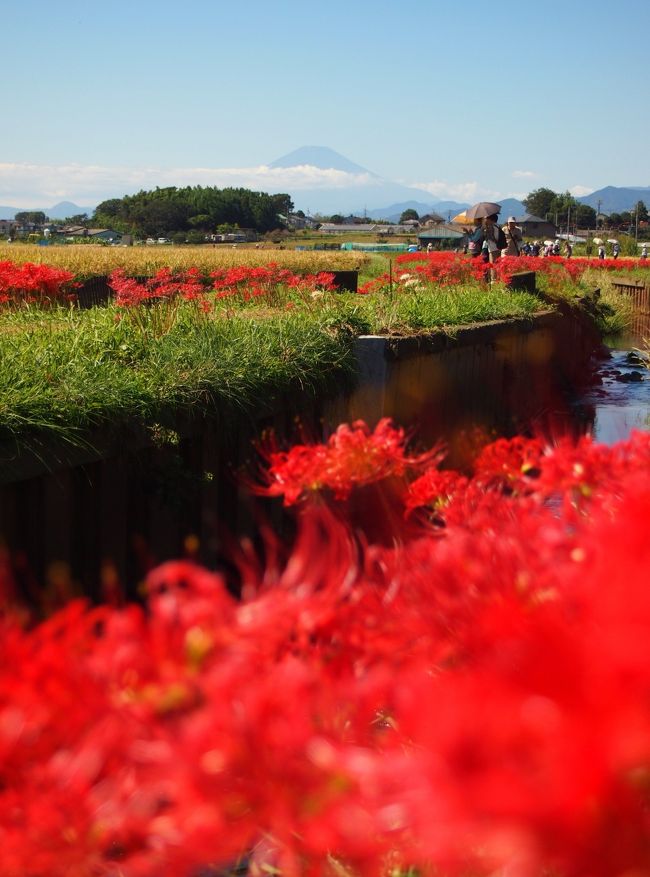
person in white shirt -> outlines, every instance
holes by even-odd
[[[517,226],[515,216],[510,216],[507,221],[507,224],[503,226],[503,231],[508,245],[502,250],[502,256],[520,256],[523,237],[521,228]]]

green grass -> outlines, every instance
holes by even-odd
[[[353,377],[353,364],[350,337],[344,326],[325,325],[303,313],[278,313],[255,321],[244,313],[224,319],[197,319],[192,308],[181,308],[178,321],[169,333],[159,338],[146,338],[129,322],[115,322],[116,310],[25,312],[4,316],[0,324],[0,435],[16,437],[34,431],[56,433],[74,441],[75,434],[102,425],[137,421],[154,422],[179,413],[214,409],[223,413],[268,407],[279,393],[296,388],[315,394],[332,390]]]
[[[455,288],[426,289],[408,294],[384,297],[379,306],[373,303],[368,307],[373,334],[409,333],[435,330],[488,321],[530,316],[544,308],[538,297],[525,292],[511,291],[498,284],[492,286],[471,286]]]
[[[271,305],[267,302],[239,303],[224,299],[208,316],[191,303],[183,303],[169,316],[168,331],[160,329],[167,323],[156,307],[143,309],[141,322],[125,319],[115,306],[88,310],[23,308],[0,315],[0,438],[24,439],[31,435],[56,435],[68,441],[82,441],[91,429],[129,424],[171,423],[180,414],[200,416],[204,412],[216,413],[224,422],[248,412],[271,410],[275,399],[284,392],[304,392],[315,397],[339,391],[354,382],[353,339],[360,334],[420,333],[490,320],[529,316],[547,306],[528,293],[509,291],[497,284],[492,287],[429,289],[405,295],[302,294],[280,290]]]

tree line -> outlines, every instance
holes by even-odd
[[[569,192],[557,193],[547,188],[539,188],[530,193],[522,202],[529,213],[554,222],[555,225],[566,225],[570,223],[582,228],[596,228],[598,224],[598,214],[594,208],[579,202]],[[648,221],[648,211],[644,202],[640,201],[631,210],[619,213],[613,212],[608,215],[607,223],[609,227],[621,228],[628,226],[637,221]]]
[[[207,234],[236,229],[252,229],[263,234],[284,228],[286,224],[280,217],[286,217],[295,210],[291,196],[285,193],[271,195],[242,188],[224,188],[193,186],[181,188],[172,186],[107,200],[99,204],[90,219],[84,214],[69,218],[68,223],[106,227],[138,237],[172,237],[178,235],[201,242]],[[521,200],[529,213],[554,222],[556,226],[570,225],[582,228],[595,228],[599,224],[596,209],[580,202],[568,192],[557,193],[547,188],[538,188]],[[631,227],[635,223],[648,221],[649,215],[645,204],[640,200],[630,211],[609,214],[606,225],[615,228]],[[41,226],[47,221],[43,211],[24,211],[15,215],[16,222]],[[416,211],[411,209],[403,211],[400,221],[419,218]],[[328,220],[343,222],[344,218],[336,214]]]
[[[98,205],[92,218],[92,225],[111,228],[116,231],[142,237],[170,236],[180,232],[208,234],[225,227],[229,229],[236,227],[250,229],[264,234],[284,226],[279,214],[285,215],[294,208],[291,198],[287,193],[271,195],[242,188],[224,188],[192,186],[181,188],[173,187],[159,188],[105,201]]]

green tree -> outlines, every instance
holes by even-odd
[[[412,220],[418,221],[420,217],[418,213],[415,209],[409,208],[403,211],[400,216],[399,222],[402,223],[407,221]]]
[[[552,215],[553,221],[559,226],[566,226],[570,220],[577,212],[581,205],[569,191],[560,194],[556,194],[549,207],[548,213]]]
[[[189,244],[193,244],[196,245],[205,243],[205,233],[201,231],[197,230],[190,230],[185,237],[185,241]]]
[[[528,213],[545,219],[547,214],[551,212],[551,206],[555,198],[559,197],[555,192],[547,188],[540,188],[530,193],[522,202]]]
[[[576,224],[581,228],[595,228],[597,215],[596,210],[588,205],[579,203],[576,212]]]
[[[207,231],[211,228],[211,218],[209,214],[196,214],[198,215],[190,216],[187,221],[190,228]]]
[[[64,224],[69,225],[85,226],[89,222],[89,218],[87,213],[83,213],[81,214],[77,214],[67,217],[63,220]]]
[[[262,233],[283,227],[278,215],[294,208],[290,196],[286,194],[274,195],[238,188],[218,189],[214,187],[195,186],[182,188],[172,187],[158,188],[152,191],[144,191],[119,199],[111,199],[98,205],[93,218],[94,223],[111,227],[121,232],[153,237],[197,230],[211,231],[222,223],[254,229]]]
[[[638,201],[633,210],[633,212],[638,221],[648,221],[649,216],[647,207],[643,201]]]
[[[294,210],[294,205],[290,195],[284,193],[281,193],[270,196],[277,214],[281,214],[287,217]]]
[[[43,225],[46,220],[46,216],[44,212],[40,211],[22,211],[15,214],[15,221],[20,224],[26,224]]]

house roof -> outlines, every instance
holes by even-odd
[[[368,233],[377,232],[379,227],[375,224],[351,224],[329,223],[322,223],[320,226],[319,231],[324,232],[337,232],[349,234],[350,233],[366,232]]]
[[[355,223],[356,224],[322,223],[319,228],[320,233],[364,233],[390,235],[403,234],[413,234],[414,228],[406,224],[366,223],[367,224]]]
[[[466,236],[466,233],[450,226],[445,224],[429,228],[418,234],[418,239],[422,240],[431,239],[460,239]]]
[[[543,223],[548,222],[548,220],[532,214],[527,213],[520,217],[516,217],[516,222],[519,223],[527,222],[538,223]]]

